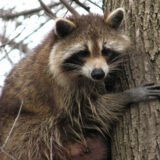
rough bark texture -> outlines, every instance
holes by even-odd
[[[129,63],[126,67],[127,78],[129,87],[133,87],[147,82],[151,82],[160,83],[160,1],[158,0],[104,0],[104,10],[110,11],[118,7],[124,7],[126,11],[125,24],[125,29],[128,33],[134,45],[132,54],[130,54]],[[143,103],[136,105],[132,106],[124,115],[114,129],[112,147],[112,152],[113,160],[160,160],[160,102],[159,100],[147,103]]]

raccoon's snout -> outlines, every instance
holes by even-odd
[[[105,72],[100,68],[96,69],[92,69],[94,70],[91,72],[91,77],[95,80],[102,80],[105,76]]]

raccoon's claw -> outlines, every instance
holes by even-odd
[[[145,84],[141,87],[139,88],[143,90],[144,94],[144,101],[152,100],[160,98],[160,85],[157,85],[153,83],[149,83]]]
[[[143,86],[146,91],[146,95],[148,96],[148,100],[153,99],[155,99],[160,98],[160,85],[155,85],[154,83],[150,83],[150,84],[147,85],[147,84]]]
[[[151,82],[150,83],[146,83],[142,85],[143,87],[152,86],[156,83]]]
[[[160,98],[160,85],[156,85],[153,83],[148,83],[146,84],[145,84],[139,87],[131,89],[125,91],[125,94],[126,92],[128,96],[130,101],[129,103],[135,103],[143,101],[147,101],[151,100],[158,99]]]

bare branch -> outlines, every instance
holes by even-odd
[[[23,41],[19,42],[15,42],[14,40],[15,38],[10,40],[6,37],[3,36],[2,41],[3,44],[0,46],[0,48],[5,47],[7,45],[9,45],[12,49],[16,49],[14,48],[18,49],[24,53],[28,53],[30,50],[27,45],[22,42]]]
[[[5,147],[11,135],[16,124],[19,117],[24,103],[22,99],[21,103],[18,113],[16,119],[15,119],[10,131],[6,139],[5,140],[4,144],[0,147],[2,149]]]
[[[72,7],[70,6],[72,5],[67,4],[69,3],[64,0],[60,0],[63,4],[72,14],[76,16],[80,16],[76,10]]]
[[[19,44],[23,44],[23,41],[27,39],[41,28],[48,22],[49,22],[50,19],[47,20],[47,21],[43,23],[37,28],[32,32],[25,37],[23,38],[24,39],[17,43]],[[4,55],[0,60],[1,62],[5,57]],[[25,53],[28,53],[29,52],[30,49],[27,50],[28,52]],[[8,53],[8,55],[10,51],[11,52],[10,50]],[[11,47],[14,48],[14,46]],[[3,44],[2,46],[4,47]],[[0,47],[1,49],[1,45]],[[12,38],[12,40],[13,40],[13,39]],[[15,48],[16,48],[16,47],[15,46]],[[18,48],[17,47],[17,49],[18,49]]]
[[[85,5],[78,0],[73,0],[74,2],[87,11],[90,12],[90,7],[85,6]]]
[[[94,2],[90,0],[86,0],[89,2],[101,9],[103,8],[101,7]]]
[[[22,99],[21,103],[17,116],[15,119],[10,131],[2,146],[0,147],[0,151],[5,154],[5,155],[9,157],[13,160],[18,160],[15,158],[11,155],[7,153],[4,149],[9,139],[10,138],[13,131],[17,122],[19,117],[24,103]]]
[[[3,49],[5,53],[5,58],[8,60],[12,67],[14,64],[10,57],[9,56],[9,55],[5,48],[3,48]]]
[[[50,140],[50,160],[53,160],[53,137],[51,135]]]
[[[36,32],[41,28],[48,22],[52,19],[49,19],[44,22],[45,23],[39,24],[41,25],[32,32],[25,37],[24,36],[23,40],[20,41],[19,43],[20,43],[28,38]]]
[[[15,36],[11,39],[10,39],[6,37],[5,36],[5,35],[0,36],[2,37],[1,40],[2,45],[0,45],[0,48],[2,48],[6,46],[7,45],[8,45],[13,49],[17,48],[18,49],[24,53],[28,53],[29,51],[28,47],[26,47],[28,46],[22,43],[24,42],[15,42],[15,39],[20,36],[23,31],[24,31],[26,27],[22,27],[24,28]]]
[[[1,151],[3,153],[12,160],[17,160],[17,159],[8,153],[2,148]]]
[[[57,18],[55,14],[51,11],[52,10],[41,1],[43,0],[39,0],[40,3],[42,8],[43,8],[47,15],[53,19]]]
[[[7,11],[1,9],[0,12],[1,10],[0,14],[1,12],[0,17],[1,18],[2,18],[6,20],[12,19],[16,18],[20,16],[24,16],[31,15],[42,10],[44,8],[42,7],[38,7],[40,8],[32,9],[27,11],[23,11],[19,13],[7,14]],[[49,5],[48,4],[48,8],[56,7],[57,6],[61,4],[59,3],[53,3]]]

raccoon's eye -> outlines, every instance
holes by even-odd
[[[80,57],[84,58],[89,57],[89,51],[87,50],[81,50],[83,51],[79,51],[76,55],[78,55]]]
[[[103,56],[111,56],[113,53],[113,51],[107,48],[103,48],[102,53]]]
[[[116,61],[116,56],[117,58],[120,54],[112,50],[107,48],[103,48],[102,53],[102,55],[106,57],[108,63],[110,63],[114,61],[115,59]]]

